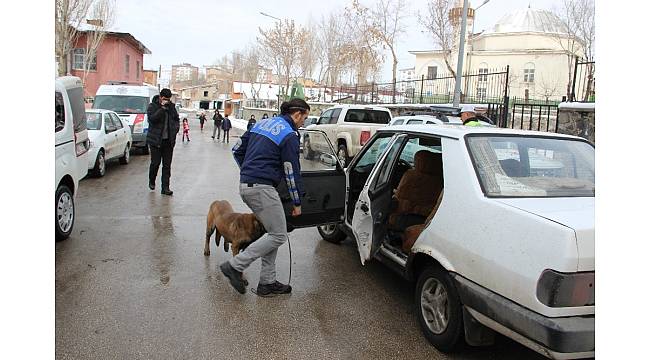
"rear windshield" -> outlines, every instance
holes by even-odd
[[[389,112],[379,110],[357,109],[349,109],[344,120],[346,122],[368,123],[383,124],[387,124],[391,121]]]
[[[595,193],[595,151],[593,146],[586,142],[577,140],[525,136],[492,136],[483,135],[468,137],[468,146],[475,165],[477,174],[486,195],[492,197],[593,197]]]
[[[101,114],[99,113],[92,113],[88,112],[90,113],[86,113],[87,121],[87,126],[88,130],[100,130],[101,128]]]
[[[110,95],[99,95],[95,97],[92,109],[104,109],[114,111],[121,114],[133,114],[146,113],[146,110],[149,103],[149,98],[141,96],[132,96]]]
[[[73,117],[74,128],[74,132],[77,133],[86,129],[86,118],[83,91],[83,87],[78,87],[76,88],[68,89],[67,91],[69,98],[70,103]]]

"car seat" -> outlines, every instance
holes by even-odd
[[[402,236],[402,249],[406,254],[410,253],[413,246],[415,242],[418,238],[424,229],[431,221],[435,215],[441,203],[443,196],[444,188],[439,194],[436,202],[432,210],[424,223],[410,226],[406,228]]]
[[[389,229],[401,231],[414,223],[422,223],[426,217],[430,214],[443,187],[443,177],[442,154],[424,150],[416,152],[414,159],[415,164],[414,168],[407,170],[401,179],[399,184],[396,189],[393,198],[395,203],[394,210],[389,217]]]

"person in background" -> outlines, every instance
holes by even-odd
[[[189,142],[190,141],[189,134],[189,126],[188,119],[185,117],[182,122],[183,128],[182,138],[182,142],[186,141],[185,140],[185,137],[187,137],[187,141]]]
[[[266,113],[264,113],[262,117],[262,119],[267,119],[268,118],[268,114]]]
[[[167,88],[163,88],[160,93],[152,98],[152,102],[148,105],[147,114],[149,125],[146,141],[150,149],[151,158],[149,172],[149,189],[154,190],[158,171],[161,161],[163,166],[161,179],[162,185],[161,194],[171,196],[173,193],[170,189],[171,164],[176,137],[180,127],[179,115],[174,104],[170,100],[172,95],[171,90]]]
[[[223,119],[221,128],[223,131],[223,137],[222,142],[229,143],[229,132],[232,127],[231,120],[227,117],[230,116],[226,114],[224,119]]]
[[[220,114],[218,110],[215,110],[215,113],[213,117],[213,122],[214,127],[212,137],[212,139],[215,139],[215,132],[217,136],[217,141],[220,137],[221,133],[221,128],[223,120],[223,116]]]
[[[248,119],[247,130],[248,132],[256,123],[255,115],[252,114],[249,120]]]
[[[465,126],[481,126],[481,124],[477,118],[476,117],[476,113],[473,105],[466,105],[468,104],[464,105],[463,104],[460,115],[461,120]]]
[[[206,120],[206,115],[205,113],[201,113],[200,117],[199,115],[200,125],[200,129],[202,133],[204,125],[204,124]]]
[[[272,116],[272,117],[276,117],[277,115],[277,113],[273,113]]]

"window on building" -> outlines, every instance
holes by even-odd
[[[72,56],[72,70],[84,70],[84,61],[86,57],[86,52],[84,48],[77,48],[73,49]],[[88,65],[88,69],[95,71],[96,69],[96,56],[95,54]]]
[[[483,82],[487,81],[488,66],[487,63],[481,63],[479,66],[478,72],[479,74],[479,81]]]
[[[125,73],[128,79],[129,71],[129,65],[130,57],[127,53],[127,55],[125,55]]]
[[[204,97],[208,97],[208,91],[203,91],[203,95]]]
[[[437,77],[437,66],[429,66],[427,70],[427,79],[431,80],[432,79],[436,79]]]
[[[487,90],[486,88],[477,88],[477,95],[478,101],[484,101],[486,100]]]
[[[535,75],[535,71],[534,64],[532,63],[527,63],[524,67],[524,80],[522,80],[526,83],[533,83],[534,81]]]
[[[139,79],[140,77],[141,66],[140,65],[140,61],[136,61],[136,78]]]

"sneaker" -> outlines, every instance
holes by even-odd
[[[210,138],[215,139],[215,137],[213,136]]]
[[[149,182],[148,187],[149,185],[150,190],[155,190],[155,180],[154,182],[150,181]]]
[[[171,196],[173,195],[173,191],[172,191],[168,189],[163,189],[161,192],[161,194]]]
[[[234,288],[241,294],[244,294],[246,290],[246,286],[242,278],[242,273],[235,270],[227,261],[220,265],[220,269],[223,274],[228,278],[231,285]]]
[[[271,296],[275,294],[287,294],[291,293],[292,289],[290,285],[286,285],[277,281],[271,284],[258,284],[257,291],[256,290],[257,295],[265,297],[266,296]]]

